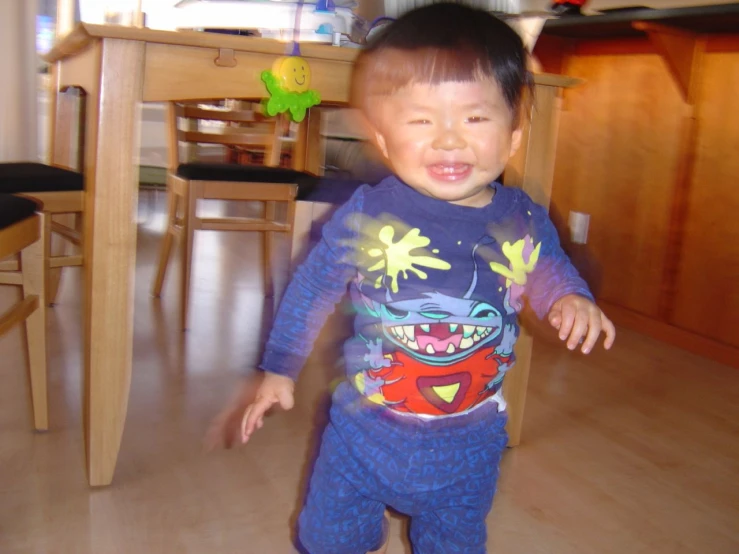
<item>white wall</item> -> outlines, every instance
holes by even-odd
[[[36,160],[38,156],[37,135],[36,75],[38,67],[38,59],[35,48],[35,22],[37,7],[37,0],[0,0],[0,73],[3,77],[3,82],[0,86],[0,161],[15,161]]]
[[[385,15],[385,0],[359,0],[359,4],[355,12],[361,17],[368,21],[372,21],[376,17]]]

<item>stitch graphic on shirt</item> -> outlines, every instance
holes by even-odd
[[[513,364],[513,352],[517,331],[506,319],[522,308],[521,298],[529,276],[537,265],[541,248],[528,233],[520,240],[498,243],[492,234],[486,234],[472,246],[469,265],[473,270],[467,288],[458,295],[429,288],[423,290],[430,269],[446,271],[452,268],[421,230],[382,215],[378,218],[363,217],[358,228],[360,260],[354,291],[370,316],[378,320],[376,328],[365,340],[364,366],[353,378],[355,388],[371,401],[401,412],[440,416],[460,413],[499,393],[505,371]],[[500,282],[501,304],[482,301],[476,292],[484,265],[502,278]],[[384,299],[371,291],[384,288]],[[405,281],[412,282],[413,289],[403,288]]]
[[[398,291],[398,276],[404,271],[384,271],[379,279],[374,276],[365,277],[361,269],[355,281],[355,290],[370,315],[378,319],[378,331],[382,338],[365,339],[367,353],[363,356],[368,367],[354,376],[354,387],[371,401],[401,412],[441,416],[464,412],[500,391],[504,372],[511,366],[516,335],[515,325],[504,324],[502,312],[490,303],[473,299],[473,294],[478,283],[477,247],[490,241],[487,237],[474,246],[471,253],[474,269],[470,284],[461,297],[453,296],[434,290],[421,291],[416,298],[393,300]],[[412,268],[412,261],[420,258],[409,256],[412,250],[428,246],[429,242],[417,229],[410,229],[399,242],[394,242],[395,230],[392,225],[384,225],[377,235],[386,249],[373,246],[363,251],[372,258],[384,257],[379,263],[365,265],[366,273],[387,269]],[[361,292],[363,287],[375,289],[383,285],[386,274],[392,279],[384,301],[376,300]],[[520,280],[520,265],[514,262],[509,272],[513,278]],[[425,266],[445,270],[442,264],[430,263]],[[515,258],[516,246],[508,259]],[[427,274],[415,272],[423,280]],[[430,257],[420,256],[425,264]],[[371,234],[364,228],[364,237]],[[510,288],[503,295],[510,296]]]
[[[354,375],[354,383],[357,390],[371,401],[399,412],[440,416],[464,412],[496,394],[500,389],[505,371],[509,368],[512,360],[512,350],[505,351],[515,342],[515,331],[513,325],[506,325],[504,334],[513,338],[506,338],[499,346],[480,349],[464,360],[439,367],[430,366],[402,351],[386,355],[391,363],[386,367],[367,370]]]
[[[380,319],[385,339],[410,356],[426,364],[436,366],[445,366],[468,357],[493,341],[501,333],[502,319],[500,311],[492,305],[485,302],[449,296],[438,292],[423,292],[420,298],[382,303],[365,298],[365,303],[373,314]]]

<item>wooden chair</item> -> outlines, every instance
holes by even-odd
[[[19,270],[12,272],[0,272],[0,284],[22,286],[22,299],[0,314],[0,337],[20,322],[25,321],[28,353],[30,383],[34,425],[36,430],[43,431],[48,429],[46,361],[46,338],[45,325],[46,321],[44,264],[45,234],[42,230],[45,215],[36,213],[40,206],[32,200],[12,195],[0,194],[0,258],[11,256],[20,257]]]
[[[152,291],[156,297],[161,294],[175,236],[180,239],[182,267],[180,284],[181,300],[181,320],[183,329],[187,328],[188,305],[192,262],[194,231],[199,230],[242,231],[255,231],[264,233],[263,247],[264,285],[266,297],[275,294],[271,263],[273,235],[278,232],[287,234],[286,249],[291,247],[296,198],[299,188],[310,188],[318,178],[310,174],[287,168],[276,167],[279,162],[282,126],[280,118],[267,118],[252,110],[206,108],[196,105],[170,103],[168,107],[169,143],[169,169],[167,178],[168,200],[168,225],[162,245],[158,268]],[[180,143],[187,145],[191,154],[200,145],[220,145],[231,147],[264,149],[265,165],[261,166],[184,161],[180,155]],[[198,216],[197,205],[200,199],[255,201],[264,203],[263,216],[258,218],[231,217],[227,218],[207,218]]]
[[[21,195],[38,201],[43,205],[44,219],[45,250],[44,254],[47,298],[48,304],[53,306],[57,296],[63,267],[81,266],[83,262],[82,249],[82,217],[84,209],[84,189],[83,176],[79,171],[83,165],[85,95],[78,89],[69,89],[58,95],[56,125],[59,136],[69,140],[57,140],[52,149],[53,154],[52,165],[30,162],[0,163],[0,193]],[[59,255],[52,252],[52,233],[65,241],[64,246],[70,243],[78,248],[76,253],[68,254],[65,247]],[[13,271],[19,268],[15,261],[0,262],[0,270]]]

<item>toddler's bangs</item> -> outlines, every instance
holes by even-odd
[[[440,84],[446,82],[472,82],[494,77],[492,68],[483,66],[472,48],[463,47],[452,50],[429,47],[411,50],[388,48],[373,52],[359,60],[355,70],[353,100],[363,106],[369,97],[389,95],[410,84]]]

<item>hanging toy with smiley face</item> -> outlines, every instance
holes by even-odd
[[[274,63],[271,71],[267,70],[262,72],[261,77],[270,95],[265,101],[266,112],[271,116],[289,111],[293,121],[299,122],[304,119],[307,109],[320,103],[320,96],[317,91],[310,89],[311,71],[308,62],[299,55],[279,57]]]

